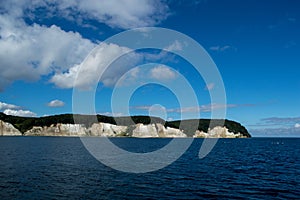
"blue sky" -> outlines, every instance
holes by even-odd
[[[119,64],[112,65],[103,79],[99,81],[96,91],[95,106],[97,113],[110,115],[112,111],[111,106],[111,96],[119,79],[127,71],[126,84],[159,81],[175,86],[179,83],[180,74],[185,76],[192,86],[198,99],[198,105],[192,104],[181,109],[175,94],[168,88],[155,84],[147,84],[139,88],[131,97],[129,103],[129,113],[133,115],[141,114],[146,115],[150,113],[168,119],[180,119],[180,109],[189,118],[195,117],[200,113],[201,117],[210,118],[212,109],[228,108],[226,118],[240,122],[247,127],[254,136],[300,136],[300,81],[299,77],[300,73],[299,47],[300,43],[300,1],[285,0],[263,1],[250,0],[244,1],[232,0],[164,1],[124,0],[102,1],[88,0],[81,3],[74,1],[12,1],[0,4],[0,111],[9,114],[27,116],[40,116],[65,113],[72,113],[72,100],[75,72],[91,50],[101,42],[114,35],[123,31],[141,27],[163,27],[183,33],[197,41],[208,53],[214,61],[222,77],[226,91],[227,105],[220,105],[210,100],[209,93],[217,88],[214,82],[205,83],[200,75],[195,72],[188,62],[176,55],[167,54],[167,59],[143,59],[143,63],[139,60],[141,55],[159,55],[161,51],[145,50],[134,53],[130,63],[124,60]],[[107,63],[112,55],[127,51],[126,47],[105,43],[101,55],[101,62]],[[83,87],[90,82],[98,81],[97,77],[89,76],[90,71],[82,80]],[[133,68],[135,63],[144,64],[154,60],[157,64],[146,67]],[[116,110],[115,114],[124,115],[123,110]],[[176,44],[179,49],[181,44]]]

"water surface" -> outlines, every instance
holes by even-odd
[[[123,173],[110,168],[102,164],[91,156],[82,144],[79,138],[57,137],[0,137],[0,199],[7,199],[120,199],[158,199],[184,199],[217,198],[221,199],[236,198],[268,199],[273,198],[285,199],[300,198],[300,139],[290,138],[262,138],[240,139],[220,139],[212,151],[203,159],[198,159],[198,152],[203,139],[196,139],[186,153],[174,163],[158,171],[142,174]],[[171,139],[112,138],[113,142],[124,149],[134,152],[145,152],[152,151],[167,144]]]

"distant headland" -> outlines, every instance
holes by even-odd
[[[0,113],[0,136],[70,136],[77,137],[92,136],[115,137],[140,137],[144,138],[151,137],[171,138],[178,137],[211,138],[247,138],[251,137],[246,128],[239,123],[231,120],[209,119],[195,119],[171,121],[166,121],[158,117],[142,116],[120,117],[115,117],[100,115],[95,116],[89,115],[81,115],[65,114],[42,117],[23,117],[7,115],[3,113]],[[74,115],[76,120],[76,124],[74,121]]]

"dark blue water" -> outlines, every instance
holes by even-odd
[[[220,139],[210,154],[202,160],[198,158],[199,148],[203,140],[199,139],[195,140],[188,151],[178,160],[169,166],[158,171],[142,174],[135,174],[119,172],[103,165],[92,157],[83,146],[79,138],[49,137],[0,137],[0,199],[140,199],[199,199],[203,198],[234,199],[239,198],[262,199],[293,199],[300,198],[300,139],[268,138],[234,139]],[[150,139],[116,138],[112,141],[121,147],[132,151],[143,152],[153,150],[168,143],[170,139]]]

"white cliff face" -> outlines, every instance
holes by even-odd
[[[187,135],[183,133],[184,132],[178,129],[167,127],[166,128],[161,124],[157,123],[159,124],[156,124],[157,130],[159,137],[168,137],[172,138],[175,137],[187,137]]]
[[[121,136],[126,136],[127,126],[119,126],[107,123],[103,123],[99,122],[101,123],[95,123],[88,129],[91,136],[104,136],[108,137]]]
[[[0,122],[0,135],[3,136],[20,136],[23,134],[11,124],[3,121],[1,119]]]
[[[147,125],[141,124],[137,124],[135,129],[133,130],[132,135],[134,137],[171,137],[169,138],[178,137],[186,137],[186,133],[185,135],[181,130],[173,128],[167,127],[166,129],[162,124],[158,123],[156,124],[151,124]]]
[[[156,128],[155,124],[143,125],[145,124],[136,124],[136,128],[132,131],[132,136],[135,137],[159,137],[158,132]]]
[[[193,137],[208,138],[240,138],[245,137],[242,134],[238,133],[236,134],[232,132],[229,132],[227,128],[225,127],[224,127],[217,126],[213,128],[208,130],[208,133],[206,133],[202,131],[197,130],[194,135]]]
[[[49,127],[42,127],[36,126],[29,130],[24,133],[24,135],[35,136],[86,136],[86,129],[83,125],[77,124],[55,124],[57,125],[52,125]]]
[[[113,137],[128,136],[144,138],[151,137],[167,137],[171,138],[178,137],[188,137],[182,130],[168,127],[164,127],[161,123],[144,125],[145,124],[137,124],[129,127],[125,126],[121,126],[105,123],[99,122],[101,123],[94,123],[90,128],[86,128],[84,125],[76,124],[60,124],[52,125],[49,127],[39,127],[37,126],[25,132],[24,135],[35,136],[94,136]],[[193,137],[208,138],[241,138],[246,137],[239,133],[236,134],[228,131],[226,127],[217,126],[212,129],[209,129],[207,133],[202,131],[197,130],[193,136]],[[0,135],[22,135],[19,131],[10,124],[0,121]]]

